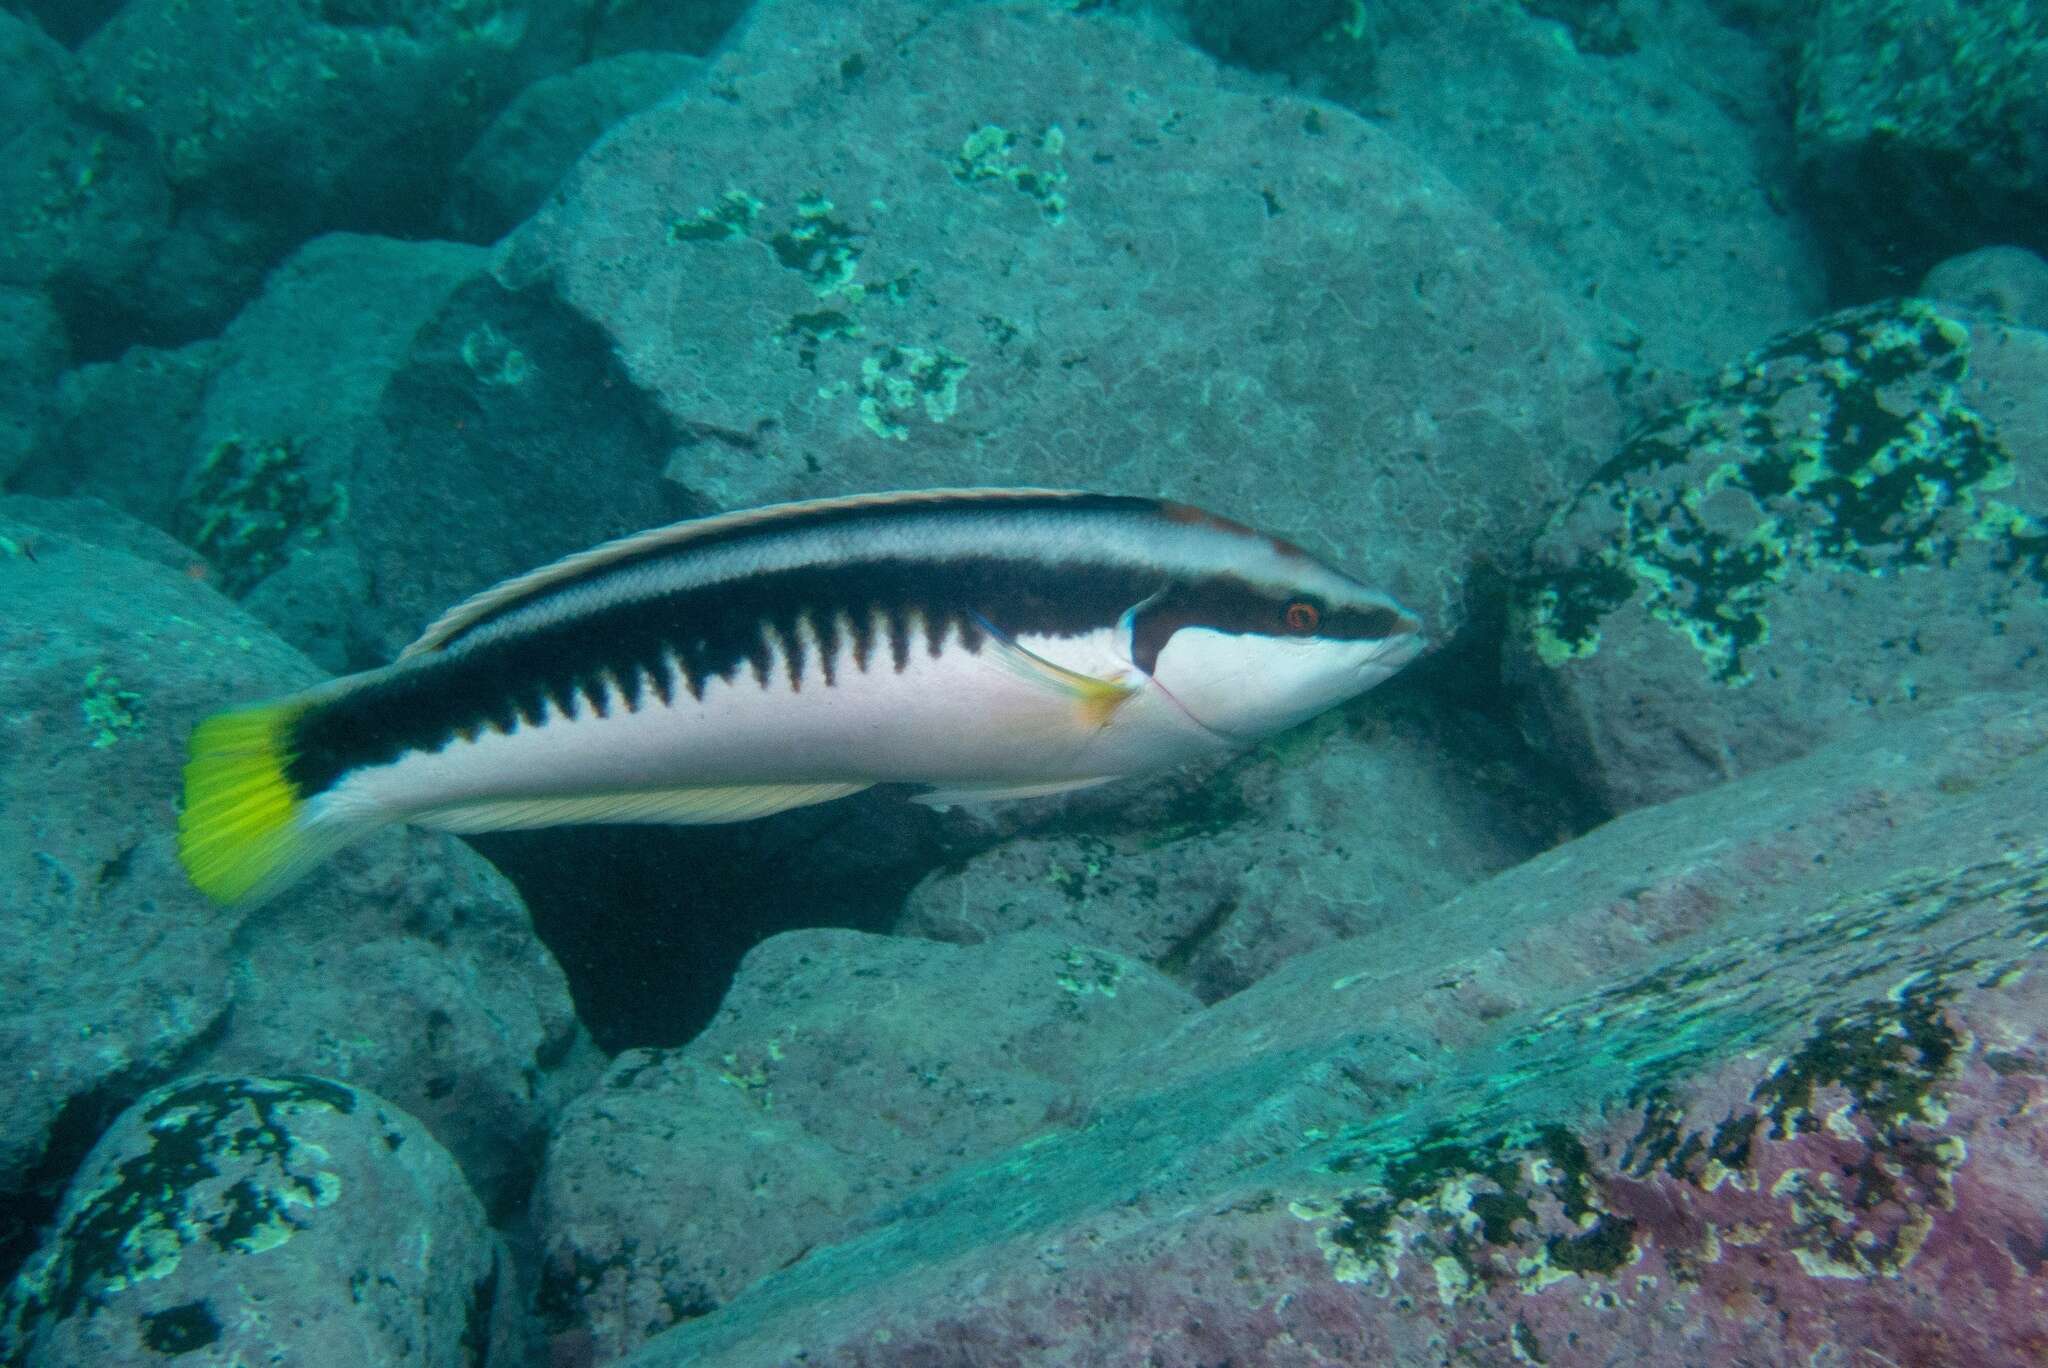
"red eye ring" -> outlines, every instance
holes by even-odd
[[[1305,600],[1293,600],[1286,605],[1283,614],[1284,623],[1290,632],[1297,635],[1306,635],[1314,633],[1320,625],[1320,613],[1315,604]]]

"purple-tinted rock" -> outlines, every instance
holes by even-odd
[[[1539,537],[1519,593],[1509,667],[1529,693],[1541,746],[1587,779],[1616,810],[1658,801],[1799,755],[1822,743],[1978,689],[2042,688],[2048,653],[2048,334],[1986,322],[1969,325],[1923,301],[1892,301],[1835,316],[1777,340],[1721,373],[1703,397],[1663,415],[1638,432]]]
[[[2048,853],[2038,799],[2048,781],[2048,697],[1982,695],[1739,782],[1630,815],[1452,899],[1436,915],[1310,953],[1099,1074],[1084,1125],[961,1167],[628,1358],[632,1367],[993,1362],[1545,1362],[1556,1365],[1806,1363],[1837,1353],[1896,1363],[2020,1364],[2037,1358],[2048,1291],[2042,1176],[2048,1153],[2048,990],[2040,973],[2048,913]]]
[[[966,864],[936,871],[916,887],[894,931],[967,944],[1026,928],[1049,931],[1151,962],[1209,1003],[1239,991],[1297,954],[1424,913],[1459,890],[1537,853],[1570,831],[1568,805],[1543,793],[1540,779],[1513,766],[1496,730],[1472,716],[1385,694],[1298,729],[1210,775],[1183,772],[1082,795]]]
[[[749,954],[714,1025],[679,1052],[630,1051],[616,1059],[602,1083],[568,1110],[554,1137],[535,1211],[548,1258],[543,1298],[567,1340],[608,1361],[675,1322],[704,1314],[807,1249],[865,1228],[876,1210],[963,1164],[1075,1122],[1099,1075],[1163,1034],[1196,1006],[1184,992],[1134,960],[1035,932],[966,949],[836,930],[772,937]]]
[[[314,0],[253,6],[222,0],[133,0],[86,41],[78,54],[85,95],[104,118],[141,130],[176,195],[178,214],[156,245],[163,257],[120,303],[123,325],[143,341],[175,342],[210,333],[256,290],[265,272],[301,241],[321,231],[348,228],[420,235],[433,226],[447,172],[500,106],[529,81],[572,64],[578,43],[565,40],[591,9],[591,0],[497,0],[487,5],[416,4],[409,0]]]
[[[8,1290],[0,1347],[25,1368],[158,1364],[190,1355],[205,1363],[399,1364],[468,1368],[518,1347],[510,1264],[452,1158],[415,1119],[370,1093],[308,1074],[271,1078],[214,1075],[182,1079],[140,1098],[102,1137],[69,1187],[48,1244]]]
[[[2048,331],[2048,259],[2019,247],[1991,247],[1943,262],[1928,273],[1919,290],[1920,295],[1967,311],[2041,331]]]
[[[2004,242],[2048,252],[2048,15],[2031,5],[1981,5],[1951,0],[1830,0],[1818,7],[1799,71],[1797,129],[1805,193],[1815,206],[1831,256],[1836,295],[1853,297],[1906,290],[1930,267],[1947,257]]]
[[[1550,294],[1485,217],[1396,139],[1336,107],[1271,91],[1183,46],[1118,21],[1024,6],[823,5],[788,0],[760,5],[705,78],[713,98],[676,102],[620,124],[501,252],[498,279],[561,300],[600,329],[631,377],[693,441],[670,474],[707,504],[738,507],[798,495],[951,483],[1053,483],[1171,495],[1297,537],[1400,595],[1447,635],[1465,615],[1466,564],[1514,538],[1588,471],[1619,419],[1575,307]]]
[[[1764,46],[1690,6],[1659,8],[1560,0],[1507,6],[1488,0],[1380,0],[1312,46],[1302,61],[1326,69],[1320,87],[1413,147],[1502,227],[1518,249],[1563,292],[1591,301],[1617,377],[1627,386],[1658,383],[1715,364],[1818,312],[1824,302],[1820,257],[1805,225],[1782,208],[1793,154]],[[1369,47],[1370,63],[1352,56]]]
[[[535,82],[516,95],[454,168],[448,189],[444,220],[451,235],[468,241],[491,242],[532,213],[577,159],[608,128],[626,116],[659,102],[694,80],[702,72],[702,61],[679,52],[633,51],[591,62]]]
[[[187,730],[203,715],[317,681],[310,665],[194,577],[16,520],[37,506],[20,499],[0,519],[0,769],[0,903],[9,931],[0,941],[0,1053],[20,1064],[0,1099],[0,1191],[8,1194],[1,1249],[39,1216],[33,1190],[61,1180],[103,1125],[144,1090],[185,1070],[312,1071],[374,1088],[428,1123],[494,1205],[522,1190],[554,1108],[588,1076],[562,974],[531,933],[517,896],[480,860],[450,839],[397,830],[345,854],[304,886],[255,911],[215,908],[189,886],[176,860],[176,798]]]
[[[218,344],[208,341],[171,351],[140,347],[130,349],[117,360],[82,365],[64,373],[54,387],[49,420],[33,460],[19,471],[10,486],[28,494],[77,496],[101,500],[159,528],[171,526],[176,500],[197,436],[207,383],[218,360]]]

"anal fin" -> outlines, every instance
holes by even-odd
[[[1021,784],[966,785],[934,790],[914,795],[912,801],[929,806],[945,806],[962,803],[1003,801],[1053,795],[1098,786],[1122,777],[1118,774],[1084,778]]]
[[[701,825],[743,821],[847,796],[871,786],[865,782],[774,785],[735,785],[624,791],[581,795],[496,799],[449,805],[409,814],[406,820],[422,826],[464,833],[583,824],[615,823]]]

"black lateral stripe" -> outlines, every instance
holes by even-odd
[[[639,553],[597,563],[581,573],[553,582],[534,596],[513,600],[479,617],[437,648],[445,652],[489,625],[563,593],[674,558],[694,558],[705,551],[745,541],[823,531],[839,532],[854,526],[884,527],[907,519],[959,517],[963,519],[1024,517],[1036,513],[1136,515],[1158,515],[1167,507],[1156,500],[1134,496],[1083,493],[1051,494],[1038,496],[966,497],[896,503],[882,502],[813,510],[755,524],[703,534],[674,545],[652,546]]]
[[[811,622],[818,644],[820,670],[824,685],[829,688],[835,686],[836,660],[840,645],[837,613],[830,611],[806,613],[806,620]]]
[[[458,736],[540,723],[551,703],[563,711],[595,684],[591,709],[599,708],[605,678],[624,679],[640,668],[666,679],[668,657],[679,662],[685,687],[700,700],[711,678],[730,680],[751,669],[765,686],[769,658],[761,624],[787,617],[801,603],[820,624],[845,615],[861,668],[873,657],[874,616],[882,614],[894,668],[908,667],[917,617],[929,639],[979,612],[1007,634],[1074,635],[1113,625],[1127,608],[1161,589],[1160,572],[1127,565],[1056,564],[984,556],[943,562],[890,558],[826,567],[804,567],[611,604],[580,616],[414,658],[392,672],[309,710],[295,723],[289,777],[302,795],[322,792],[351,769],[387,763],[412,750],[437,751]],[[962,628],[967,649],[979,650],[983,634]]]

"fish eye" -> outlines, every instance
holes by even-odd
[[[1296,635],[1308,635],[1314,633],[1320,625],[1321,616],[1318,607],[1308,600],[1296,599],[1287,603],[1282,614],[1284,624],[1290,633]]]

